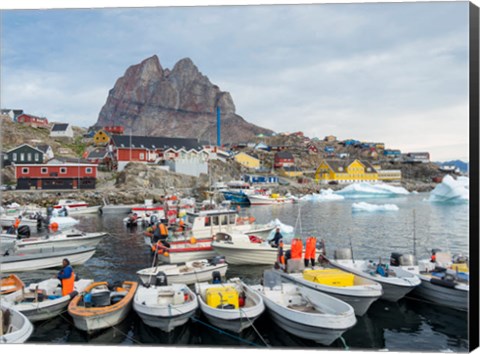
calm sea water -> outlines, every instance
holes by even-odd
[[[352,246],[355,258],[380,258],[387,259],[392,251],[413,253],[415,233],[417,258],[429,257],[429,252],[433,247],[468,256],[469,218],[469,206],[465,204],[456,205],[434,204],[425,201],[429,194],[416,194],[403,197],[362,200],[377,204],[397,204],[399,211],[392,212],[352,212],[351,204],[360,200],[347,200],[331,202],[303,202],[291,205],[247,207],[241,211],[255,216],[258,223],[265,223],[275,219],[292,226],[297,224],[296,233],[305,237],[312,235],[325,239],[328,255],[332,255],[334,249]],[[343,340],[338,340],[332,344],[332,348],[367,349],[386,349],[394,351],[432,351],[449,350],[457,352],[468,351],[468,331],[467,314],[406,298],[396,303],[378,301],[373,304],[366,315],[357,319],[357,324],[343,335]],[[288,334],[274,324],[266,312],[254,324],[261,336],[251,328],[237,337],[220,333],[200,314],[192,321],[170,333],[166,333],[143,324],[133,310],[129,317],[119,325],[91,336],[75,329],[67,313],[55,319],[36,324],[30,343],[84,343],[101,344],[201,346],[265,347],[265,342],[272,347],[323,347],[318,344]],[[93,215],[81,217],[80,229],[87,231],[105,230],[111,234],[99,244],[95,255],[85,265],[75,267],[75,272],[84,278],[113,281],[128,279],[137,281],[135,271],[151,266],[151,256],[141,236],[141,229],[127,230],[122,223],[123,216],[101,216]],[[258,283],[266,266],[229,266],[227,277],[240,277],[248,284]],[[21,275],[25,282],[42,280],[56,273],[53,269]]]

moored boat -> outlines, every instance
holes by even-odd
[[[226,283],[217,284],[199,283],[195,283],[195,290],[197,294],[200,307],[204,315],[213,325],[232,332],[239,333],[245,329],[253,325],[253,322],[264,312],[265,306],[262,297],[239,279],[235,278]]]
[[[9,275],[1,278],[0,281],[0,296],[10,294],[22,289],[25,285],[21,279],[17,276],[15,274],[11,274]]]
[[[225,257],[227,262],[234,265],[247,265],[251,264],[260,265],[273,265],[277,259],[278,253],[278,249],[273,247],[267,242],[256,236],[236,233],[216,233],[212,246],[216,253]],[[286,244],[285,249],[290,248]]]
[[[214,272],[219,272],[221,277],[225,276],[228,266],[228,264],[220,257],[215,257],[211,260],[203,259],[186,262],[185,264],[172,264],[162,265],[155,267],[143,269],[137,272],[143,284],[149,284],[152,280],[155,281],[157,274],[164,273],[166,276],[168,285],[172,285],[173,283],[192,284],[199,282],[204,282],[212,280]]]
[[[55,317],[64,312],[72,298],[82,291],[94,281],[91,279],[82,279],[74,282],[74,291],[62,297],[62,289],[59,279],[48,279],[37,283],[32,283],[27,287],[10,294],[3,296],[2,300],[10,303],[14,309],[22,313],[32,322],[46,320]]]
[[[31,335],[33,331],[33,326],[29,320],[22,314],[18,311],[12,308],[11,305],[5,302],[0,302],[0,343],[5,344],[17,344],[26,342]]]
[[[465,259],[461,261],[454,261],[449,252],[434,252],[434,259],[419,260],[416,266],[412,255],[405,255],[398,253],[392,253],[390,260],[390,265],[397,265],[403,269],[419,277],[421,284],[412,291],[409,296],[416,298],[442,306],[462,311],[468,311],[469,291],[469,270],[468,265]]]
[[[325,257],[331,266],[356,275],[382,284],[383,294],[380,298],[387,301],[395,302],[401,299],[419,285],[421,281],[417,276],[399,267],[395,267],[383,264],[381,261],[377,263],[370,260],[353,260],[351,254],[351,249],[341,249],[335,251],[334,261]]]
[[[334,297],[349,304],[354,309],[356,316],[363,316],[373,302],[380,298],[383,293],[382,287],[379,283],[336,269],[329,268],[315,267],[315,269],[307,270],[303,270],[303,272],[287,273],[282,270],[273,270],[283,278],[291,282],[317,291]]]
[[[115,286],[110,290],[107,282],[97,282],[92,284],[85,289],[84,293],[77,295],[70,303],[68,307],[68,312],[73,319],[75,327],[86,332],[92,332],[98,330],[115,326],[124,320],[128,314],[132,306],[133,298],[138,286],[138,282],[124,281],[119,286]]]
[[[197,240],[193,238],[187,241],[177,241],[169,242],[170,246],[168,248],[159,242],[155,245],[151,246],[152,251],[157,252],[158,261],[169,264],[176,263],[183,263],[199,259],[213,258],[216,254],[211,245],[211,239]]]
[[[166,280],[164,276],[163,279],[156,285],[151,285],[148,288],[140,285],[135,295],[133,305],[134,309],[145,324],[151,327],[159,328],[166,332],[170,332],[174,329],[186,323],[195,312],[198,307],[198,302],[196,294],[185,284],[178,284],[166,285]]]
[[[294,197],[290,196],[280,196],[279,194],[273,193],[271,194],[266,195],[258,194],[252,194],[248,195],[249,200],[251,205],[274,205],[294,203],[296,200]]]
[[[286,331],[296,336],[315,341],[324,345],[330,345],[346,331],[356,324],[356,320],[353,308],[346,303],[331,296],[321,293],[309,288],[304,287],[291,283],[282,283],[279,275],[275,274],[271,271],[265,271],[263,281],[263,285],[257,285],[251,287],[262,297],[271,316],[277,325]]]
[[[74,265],[82,264],[92,257],[95,252],[95,247],[80,247],[73,249],[50,250],[48,251],[29,254],[19,253],[16,252],[10,255],[0,255],[0,268],[3,273],[8,273],[12,272],[36,270],[41,269],[56,268],[61,266],[63,258],[68,258],[71,264]]]
[[[54,233],[41,237],[24,238],[16,241],[15,248],[17,252],[29,253],[41,251],[45,252],[48,250],[56,250],[69,249],[81,247],[96,247],[101,240],[108,234],[104,232],[100,232],[88,233],[74,229]]]
[[[70,199],[63,199],[59,200],[57,204],[53,206],[54,209],[59,210],[66,209],[68,215],[84,214],[95,213],[99,213],[101,206],[99,205],[95,206],[91,206],[87,203],[83,201],[74,200]]]

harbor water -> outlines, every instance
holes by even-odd
[[[324,202],[305,201],[294,204],[243,208],[240,212],[255,216],[258,223],[266,223],[276,219],[287,225],[296,226],[295,233],[303,237],[314,236],[324,239],[328,256],[332,256],[334,249],[352,247],[354,258],[387,261],[391,252],[415,253],[418,259],[429,258],[431,248],[438,248],[456,254],[468,255],[469,221],[469,204],[444,204],[427,202],[428,194],[419,193],[392,198],[378,198],[363,200],[373,204],[396,204],[399,211],[371,212],[352,212],[352,204],[359,201],[354,199]],[[357,317],[357,324],[330,346],[336,348],[363,349],[399,351],[445,351],[468,352],[468,318],[466,313],[448,309],[406,297],[396,304],[377,300],[363,317]],[[72,320],[67,313],[50,321],[35,323],[35,331],[27,343],[74,343],[177,346],[266,347],[290,347],[294,348],[311,347],[326,348],[316,343],[296,337],[285,332],[274,323],[266,311],[255,323],[255,329],[250,328],[239,336],[219,331],[199,313],[185,325],[169,333],[146,326],[133,311],[121,325],[90,336],[74,328]],[[144,243],[141,228],[129,230],[123,226],[122,219],[125,215],[91,215],[80,217],[81,221],[78,228],[87,231],[105,230],[110,234],[99,245],[94,256],[84,265],[74,267],[74,271],[82,278],[92,278],[98,281],[137,280],[136,271],[151,266],[152,259],[149,250]],[[239,277],[249,284],[258,283],[266,266],[229,266],[226,277]],[[25,283],[42,280],[55,274],[55,269],[19,274]]]

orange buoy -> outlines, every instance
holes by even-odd
[[[53,231],[57,231],[59,227],[58,223],[54,222],[50,224],[50,229]]]
[[[197,242],[196,238],[192,236],[190,239],[190,243],[192,244],[196,244]]]

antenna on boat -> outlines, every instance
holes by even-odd
[[[355,262],[353,254],[353,251],[352,238],[350,233],[349,235],[350,248],[351,252],[352,262],[355,263]]]
[[[416,211],[417,210],[413,209],[413,254],[415,258],[416,256]]]

